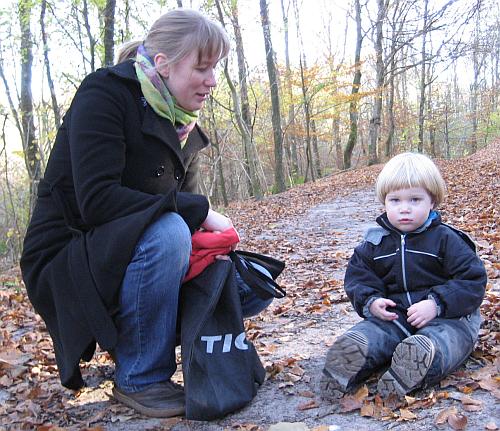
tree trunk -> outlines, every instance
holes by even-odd
[[[284,178],[283,161],[283,147],[280,108],[278,85],[276,69],[274,62],[269,20],[267,4],[266,0],[260,0],[260,8],[262,25],[266,55],[266,62],[270,85],[272,108],[272,119],[274,142],[275,164],[275,190],[280,193],[286,189]]]
[[[322,175],[321,168],[319,149],[317,131],[316,127],[316,123],[314,119],[311,119],[312,144],[313,159],[314,161],[315,178],[321,178]]]
[[[217,156],[215,162],[216,166],[215,169],[216,173],[213,174],[217,177],[216,184],[216,192],[220,191],[222,198],[223,205],[227,207],[229,203],[227,194],[222,161],[222,156],[220,152],[220,146],[219,137],[217,131],[218,130],[215,117],[213,106],[213,101],[212,97],[210,97],[207,105],[210,128],[213,132],[211,138],[211,144],[215,149]]]
[[[22,136],[21,136],[26,167],[30,179],[35,185],[41,177],[41,166],[39,154],[39,149],[36,134],[34,119],[34,114],[32,92],[32,65],[33,61],[32,46],[32,37],[30,25],[30,20],[32,4],[29,0],[19,0],[19,14],[21,30],[21,80],[20,103],[21,118]],[[35,186],[31,192],[36,193]]]
[[[54,120],[55,128],[58,129],[61,123],[60,111],[58,104],[53,79],[52,81],[51,66],[48,55],[48,51],[49,51],[46,31],[45,28],[45,17],[46,7],[47,3],[46,0],[42,0],[41,5],[40,23],[42,40],[43,44],[43,48],[44,62],[47,76],[47,80],[51,97],[52,108],[54,115]]]
[[[104,66],[110,66],[114,64],[114,32],[115,14],[116,0],[106,0],[106,5],[104,11]]]
[[[383,47],[382,43],[383,37],[383,22],[386,15],[384,0],[377,0],[378,4],[378,10],[376,26],[375,52],[376,54],[376,90],[373,107],[372,114],[370,121],[368,149],[369,157],[368,164],[371,165],[378,163],[378,149],[377,151],[381,122],[382,106],[384,75],[385,71],[383,57]]]
[[[293,95],[291,77],[291,71],[289,51],[289,45],[288,14],[285,9],[283,0],[281,0],[281,5],[284,30],[285,52],[285,68],[286,66],[285,82],[288,98],[288,112],[287,131],[285,134],[285,146],[290,164],[290,170],[292,179],[297,175],[299,171],[297,151],[297,145],[295,137],[295,109],[293,101]]]
[[[424,0],[424,11],[423,20],[422,39],[421,62],[422,60],[421,68],[420,91],[419,108],[418,125],[419,129],[418,136],[418,152],[422,153],[424,144],[424,114],[425,102],[426,78],[427,74],[426,67],[426,40],[427,32],[428,10],[428,0]]]
[[[246,174],[248,190],[250,196],[255,196],[258,200],[263,196],[262,188],[258,174],[258,161],[257,152],[253,143],[251,131],[243,115],[242,107],[242,103],[236,89],[228,70],[228,62],[226,58],[224,61],[224,74],[230,90],[234,107],[234,112],[237,126],[242,138],[245,157],[244,167]],[[215,3],[218,11],[220,23],[225,27],[223,12],[220,4],[220,0],[216,0]],[[242,57],[241,62],[245,63],[242,44],[240,54]],[[249,118],[248,101],[247,97],[247,115]],[[247,121],[250,121],[248,117]]]
[[[97,43],[92,34],[89,19],[88,3],[87,0],[83,0],[83,10],[84,24],[87,34],[89,41],[90,63],[92,73],[95,70],[95,47],[96,43]],[[82,53],[83,56],[83,50]]]
[[[350,131],[343,158],[344,160],[344,169],[349,169],[351,166],[352,153],[357,140],[358,105],[358,94],[361,81],[361,68],[360,59],[363,36],[362,37],[361,20],[361,11],[360,0],[355,0],[357,35],[355,54],[355,71],[351,93],[351,99],[349,108],[350,126]]]
[[[259,168],[259,163],[256,146],[253,140],[253,127],[248,94],[247,75],[246,61],[245,57],[240,25],[238,15],[238,5],[237,0],[231,0],[231,20],[235,36],[239,79],[240,85],[241,107],[241,112],[242,120],[246,126],[249,135],[248,139],[244,139],[246,162],[246,166],[248,170],[248,176],[250,180],[250,186],[249,191],[251,195],[259,199],[262,197],[262,186],[258,176]],[[220,15],[221,13],[219,0],[216,0]]]

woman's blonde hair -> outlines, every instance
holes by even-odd
[[[215,57],[219,60],[227,56],[230,46],[229,40],[225,31],[218,23],[211,20],[201,13],[191,9],[185,9],[179,8],[166,13],[155,21],[144,41],[134,41],[126,43],[120,47],[117,57],[116,63],[120,63],[128,59],[135,58],[139,45],[143,44],[148,55],[153,58],[159,53],[165,54],[169,64],[175,64],[197,49],[199,63],[204,57],[211,58]]]
[[[384,204],[386,196],[388,193],[402,189],[418,187],[424,188],[431,196],[435,206],[437,206],[443,201],[446,189],[446,185],[441,175],[439,170],[432,160],[423,154],[407,152],[397,155],[388,161],[377,178],[376,187],[376,195],[380,202]]]

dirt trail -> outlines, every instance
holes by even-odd
[[[461,404],[453,400],[442,400],[431,408],[416,411],[417,420],[412,422],[381,421],[362,416],[357,412],[344,414],[338,413],[339,406],[322,400],[319,395],[318,386],[325,355],[335,338],[359,319],[343,293],[342,281],[347,260],[368,226],[372,226],[382,207],[374,200],[373,191],[364,189],[315,207],[297,217],[285,219],[266,227],[259,240],[279,240],[279,251],[275,254],[287,261],[287,267],[280,280],[289,293],[286,299],[276,301],[260,316],[250,322],[249,337],[253,338],[264,364],[274,376],[267,379],[259,390],[256,397],[247,407],[218,421],[202,422],[175,419],[171,420],[146,419],[135,414],[129,409],[109,399],[111,392],[112,367],[94,360],[86,371],[88,387],[76,398],[68,396],[65,414],[73,422],[87,423],[89,427],[101,426],[110,431],[119,431],[172,429],[176,431],[237,429],[259,431],[279,422],[298,422],[311,429],[324,425],[330,430],[418,430],[434,428],[433,421],[440,410],[453,405]],[[467,413],[470,429],[479,430],[500,417],[499,405],[487,391],[475,391],[473,397],[485,403],[481,412]],[[306,284],[300,283],[296,280],[307,280]],[[179,371],[175,377],[181,378]]]
[[[268,240],[281,239],[282,250],[286,250],[287,267],[281,279],[283,285],[290,286],[288,299],[275,302],[256,322],[256,343],[264,363],[270,370],[281,371],[264,383],[251,403],[243,409],[221,420],[208,423],[183,420],[171,428],[176,431],[195,430],[252,429],[251,424],[259,425],[264,430],[280,422],[299,422],[310,428],[326,425],[332,430],[369,430],[373,431],[391,429],[417,430],[433,428],[433,421],[440,410],[453,404],[453,400],[442,402],[437,406],[417,412],[418,420],[413,422],[385,422],[360,416],[359,412],[344,414],[337,413],[339,407],[322,400],[318,392],[318,384],[326,352],[336,337],[360,319],[342,294],[341,284],[346,261],[368,227],[373,224],[382,207],[375,200],[372,190],[359,190],[349,195],[314,207],[301,216],[274,224],[268,227],[259,239]],[[488,392],[480,391],[473,395],[490,407],[479,413],[467,413],[469,420],[469,429],[483,429],[496,418],[500,417],[498,406]],[[132,419],[125,422],[117,422],[108,426],[108,430],[129,430],[153,428],[163,422],[157,421]],[[305,286],[294,286],[294,279],[309,279]],[[334,305],[323,305],[325,289],[329,294],[328,298]],[[317,407],[302,410],[307,405]],[[326,286],[335,286],[330,291]],[[172,424],[167,420],[164,425]]]

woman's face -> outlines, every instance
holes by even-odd
[[[218,61],[218,57],[210,58],[202,58],[201,62],[198,62],[198,52],[195,50],[177,63],[173,64],[166,64],[166,56],[159,54],[155,57],[155,64],[159,73],[164,79],[167,87],[179,106],[188,111],[196,111],[202,108],[212,89],[216,86],[215,73],[215,68]]]

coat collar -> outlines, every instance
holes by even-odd
[[[178,137],[174,127],[171,122],[158,116],[148,104],[146,104],[141,131],[145,134],[155,137],[163,142],[174,152],[181,162],[190,158],[190,155],[199,151],[209,145],[209,140],[205,133],[200,129],[198,125],[193,129],[189,136],[185,146],[181,149]],[[107,68],[107,72],[123,79],[134,82],[137,86],[142,99],[138,102],[144,107],[144,97],[140,89],[140,85],[134,67],[134,60],[130,59],[116,65]]]
[[[432,212],[433,216],[428,219],[423,225],[414,231],[410,232],[405,233],[412,234],[416,234],[422,232],[442,223],[440,213],[434,210]],[[386,212],[382,213],[375,221],[383,228],[396,233],[399,235],[404,234],[392,225],[389,220]]]

